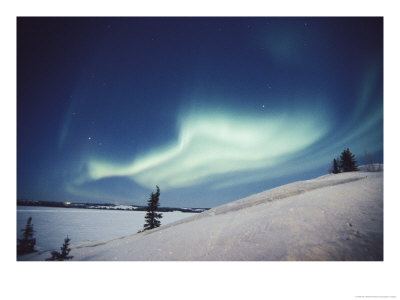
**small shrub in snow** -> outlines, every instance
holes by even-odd
[[[52,251],[51,254],[52,256],[49,258],[45,260],[49,261],[58,261],[69,260],[73,258],[73,256],[69,256],[69,253],[71,249],[69,248],[69,244],[70,238],[69,240],[68,236],[64,239],[64,243],[60,249],[61,251],[61,253],[57,251]]]
[[[369,172],[377,172],[381,171],[381,165],[379,164],[375,164],[373,159],[369,152],[365,149],[364,150],[364,154],[362,159],[366,165],[366,170]]]

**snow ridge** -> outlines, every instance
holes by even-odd
[[[314,190],[347,183],[364,179],[368,176],[362,175],[358,177],[342,178],[333,179],[330,177],[325,179],[317,181],[318,179],[295,182],[275,188],[256,194],[225,204],[213,208],[196,215],[176,221],[161,227],[140,233],[144,235],[151,234],[159,230],[166,229],[166,228],[194,221],[203,218],[228,213],[249,207],[251,207],[269,202],[275,201],[305,193]]]
[[[337,174],[329,174],[310,180],[295,182],[265,191],[230,203],[219,206],[198,214],[155,229],[117,239],[87,243],[72,247],[71,254],[75,260],[124,261],[264,261],[297,260],[317,261],[370,260],[383,261],[383,172],[367,172],[360,171]],[[28,260],[43,260],[47,255],[36,254],[26,258]]]

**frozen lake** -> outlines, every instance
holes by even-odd
[[[28,218],[32,217],[33,228],[35,231],[36,244],[35,248],[38,250],[59,250],[67,234],[73,244],[84,241],[92,241],[117,238],[135,233],[143,228],[145,212],[139,211],[106,210],[92,209],[83,209],[67,208],[45,207],[17,206],[17,237],[21,237],[21,229],[25,228]],[[161,226],[193,215],[196,213],[184,213],[176,211],[174,212],[163,212],[163,217],[161,220]]]

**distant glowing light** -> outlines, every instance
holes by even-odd
[[[138,157],[131,164],[123,164],[95,159],[89,160],[87,167],[89,180],[95,180],[107,177],[118,176],[125,176],[146,187],[151,187],[156,184],[163,187],[163,189],[183,187],[198,184],[216,178],[223,180],[225,175],[237,172],[261,169],[272,166],[280,162],[290,159],[297,152],[309,146],[324,136],[328,128],[326,120],[318,119],[315,114],[307,113],[296,113],[296,115],[272,115],[260,117],[246,116],[239,114],[220,114],[203,112],[204,113],[189,114],[180,120],[178,140],[169,146],[161,147]]]

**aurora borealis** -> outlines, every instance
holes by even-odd
[[[348,146],[361,164],[365,150],[379,163],[383,159],[383,18],[95,18],[21,18],[17,20],[17,197],[37,200],[132,204],[144,204],[156,184],[161,187],[161,206],[211,207],[296,180],[303,180],[326,174],[332,159]]]

